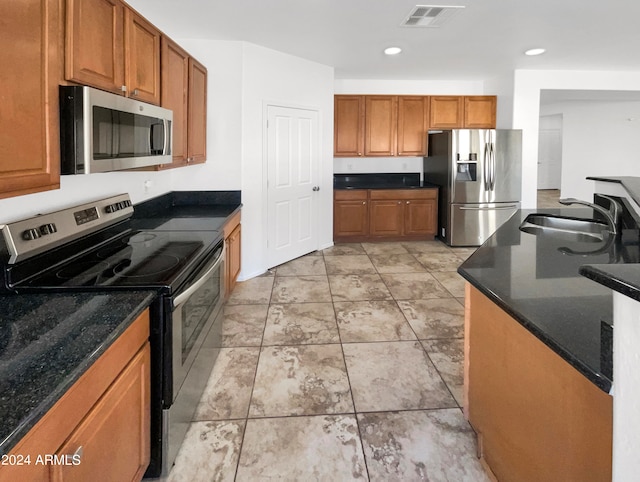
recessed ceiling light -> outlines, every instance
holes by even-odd
[[[385,49],[384,52],[387,55],[396,55],[402,52],[402,49],[399,47],[389,47]]]
[[[541,48],[534,48],[532,49],[526,50],[524,53],[529,56],[535,56],[543,54],[546,50],[547,49]]]

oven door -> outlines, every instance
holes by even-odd
[[[174,403],[182,386],[207,335],[211,328],[223,302],[224,252],[224,243],[222,240],[216,247],[212,256],[206,264],[178,294],[173,298],[172,327],[172,379],[173,390],[171,402]]]

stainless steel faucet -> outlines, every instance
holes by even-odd
[[[617,234],[619,230],[620,208],[616,200],[608,196],[601,194],[597,194],[601,197],[609,201],[609,210],[599,205],[585,201],[580,200],[573,198],[567,198],[559,199],[558,202],[564,205],[568,205],[577,204],[589,207],[601,213],[606,219],[609,226],[609,230],[613,235]]]

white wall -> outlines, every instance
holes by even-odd
[[[267,205],[266,196],[265,116],[267,104],[309,108],[319,111],[320,131],[320,215],[318,220],[319,248],[331,246],[333,242],[333,201],[332,197],[333,175],[332,155],[333,151],[333,68],[252,44],[243,43],[242,114],[242,200],[243,204],[242,267],[241,280],[261,274],[267,269],[266,262]]]
[[[514,77],[513,122],[511,128],[523,129],[523,161],[522,208],[535,208],[537,195],[538,126],[540,111],[540,89],[588,90],[610,90],[629,91],[640,90],[640,72],[607,72],[585,71],[552,71],[516,70]],[[565,176],[563,172],[563,183]]]
[[[496,127],[499,129],[511,129],[513,122],[513,109],[514,87],[514,77],[512,72],[508,75],[495,78],[485,81],[485,92],[489,95],[497,95]]]
[[[485,92],[483,81],[465,81],[449,80],[445,81],[429,80],[387,80],[365,79],[336,79],[334,83],[335,94],[359,94],[382,95],[483,95]]]
[[[350,174],[361,173],[414,173],[423,171],[424,157],[358,157],[356,158],[334,158],[334,173]]]
[[[540,115],[561,114],[563,119],[561,197],[573,197],[591,201],[593,192],[593,181],[586,180],[586,176],[640,176],[640,150],[638,144],[640,137],[640,102],[571,101],[541,106]]]

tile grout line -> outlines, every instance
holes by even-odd
[[[238,451],[238,458],[236,464],[234,475],[234,480],[236,482],[243,448],[249,420],[249,415],[253,399],[253,396],[258,369],[262,356],[264,337],[264,335],[269,314],[269,309],[271,305],[271,301],[275,284],[275,273],[274,273],[269,300],[267,304],[267,314],[266,312],[258,354],[258,358],[256,362],[250,396],[249,397],[249,402],[247,406],[246,416],[244,420],[244,426],[239,448]]]
[[[338,323],[338,316],[336,310],[335,303],[331,289],[331,285],[329,282],[329,289],[331,297],[331,301],[334,312],[334,316],[340,344],[341,354],[342,352],[344,366],[352,402],[354,412],[353,414],[356,425],[359,440],[366,472],[367,480],[371,480],[365,450],[365,446],[362,435],[362,432],[358,418],[358,414],[353,393],[353,390],[346,361],[346,356],[344,352],[344,345],[342,341],[342,337],[339,324]],[[324,261],[324,254],[323,259]]]

